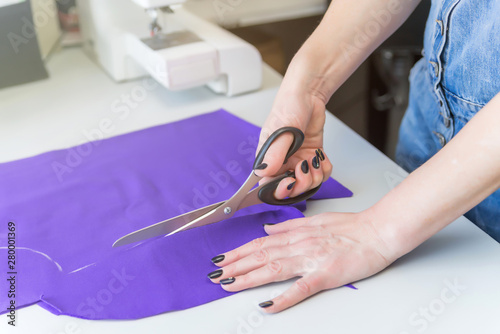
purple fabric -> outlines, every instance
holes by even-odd
[[[257,237],[265,236],[262,223],[274,223],[303,216],[296,207],[276,207],[262,204],[242,210],[234,218],[167,237],[159,237],[133,245],[111,248],[114,241],[125,234],[168,218],[230,197],[249,175],[253,161],[260,129],[222,110],[212,113],[119,136],[0,165],[0,258],[7,259],[7,222],[16,223],[16,303],[18,308],[36,303],[55,314],[63,314],[88,319],[134,319],[191,307],[230,295],[205,276],[216,268],[210,261],[211,257],[239,246]],[[351,192],[336,181],[331,179],[322,186],[316,198],[335,198],[352,196]],[[10,301],[2,296],[0,300],[0,312],[4,313]],[[8,281],[0,279],[0,291],[8,291]]]

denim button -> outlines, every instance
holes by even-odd
[[[435,132],[434,133],[438,138],[440,144],[443,148],[446,144],[446,140],[444,136],[441,133]]]
[[[445,117],[444,120],[444,124],[446,128],[449,128],[451,124],[451,122],[449,118],[447,117]]]
[[[429,61],[432,66],[433,66],[436,78],[437,76],[438,78],[439,72],[439,67],[437,63],[432,61]]]
[[[449,128],[451,124],[451,119],[445,114],[441,112],[440,111],[440,115],[443,117],[443,121],[446,128]]]
[[[440,31],[441,35],[444,35],[444,28],[443,21],[441,20],[436,20],[436,22],[439,26],[440,27]]]

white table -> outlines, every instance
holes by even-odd
[[[14,329],[6,324],[8,318],[1,316],[0,327],[2,333],[219,333],[416,333],[499,333],[500,295],[500,245],[462,217],[411,253],[380,274],[356,283],[359,291],[343,288],[323,292],[280,314],[268,315],[261,313],[255,304],[270,299],[273,293],[289,287],[292,281],[260,287],[184,311],[173,312],[135,321],[88,321],[62,316],[55,316],[35,305],[18,311],[18,326]],[[138,89],[143,86],[142,80],[117,85],[77,48],[56,53],[48,64],[51,79],[0,91],[0,162],[14,160],[52,150],[73,146],[86,140],[83,132],[97,127],[103,118],[111,118],[114,126],[108,137],[192,116],[222,107],[242,118],[256,124],[262,124],[273,102],[281,77],[264,65],[264,85],[261,91],[233,98],[215,95],[205,87],[182,92],[170,92],[160,87],[149,91],[143,100],[138,99]],[[353,198],[311,202],[305,215],[311,215],[324,211],[360,211],[372,205],[404,177],[405,173],[390,160],[334,117],[328,114],[326,125],[325,151],[334,161],[333,176],[354,192]],[[121,119],[111,110],[125,95],[136,94],[127,117]],[[456,280],[462,287],[454,292],[447,287]]]

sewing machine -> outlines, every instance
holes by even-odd
[[[202,19],[184,9],[181,4],[184,0],[77,0],[85,51],[116,81],[124,81],[149,75],[170,90],[181,90],[207,84],[214,92],[231,96],[255,90],[260,88],[262,79],[261,57],[256,48],[220,27]]]

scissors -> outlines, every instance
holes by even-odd
[[[262,178],[255,174],[255,170],[262,162],[267,151],[271,145],[278,137],[284,133],[291,133],[293,136],[293,141],[286,155],[284,163],[302,146],[304,139],[304,135],[302,131],[293,127],[282,127],[274,132],[266,141],[257,155],[253,165],[253,169],[247,179],[236,193],[228,200],[213,204],[152,225],[138,230],[124,236],[116,241],[112,247],[116,247],[144,240],[150,238],[162,235],[171,235],[189,229],[214,223],[231,217],[239,210],[254,205],[264,203],[275,205],[287,205],[296,203],[307,199],[314,195],[319,189],[322,184],[295,197],[282,199],[277,199],[273,196],[281,180],[287,177],[293,177],[295,172],[287,172],[271,179],[270,181],[260,185],[252,190],[252,189]]]

